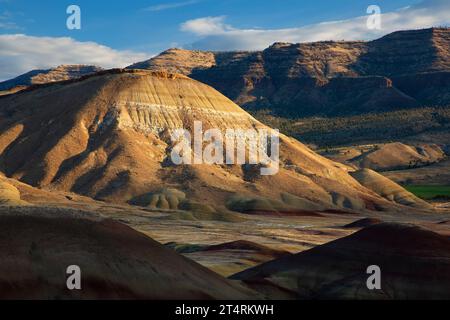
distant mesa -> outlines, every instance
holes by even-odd
[[[104,70],[101,68],[96,66],[84,65],[62,65],[55,68],[42,70],[35,70],[28,72],[13,79],[2,82],[0,82],[0,95],[5,94],[12,93],[23,90],[32,85],[42,84],[67,80],[76,79],[86,75],[92,74]]]
[[[379,223],[363,229],[351,235],[294,255],[274,260],[233,275],[231,279],[243,281],[251,287],[274,297],[289,293],[292,298],[309,299],[450,299],[450,238],[413,225],[390,223]],[[378,265],[381,270],[381,290],[369,290],[365,284],[369,276],[366,272],[369,265]]]
[[[262,51],[252,52],[248,51],[222,52],[192,51],[181,49],[170,49],[157,56],[129,67],[134,68],[182,73],[212,86],[247,110],[269,109],[275,114],[287,116],[350,115],[397,110],[422,106],[450,105],[450,99],[450,46],[450,28],[432,28],[428,29],[395,32],[377,40],[368,42],[356,41],[330,41],[294,44],[286,43],[276,43]]]

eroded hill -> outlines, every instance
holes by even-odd
[[[209,214],[222,210],[262,213],[283,213],[322,210],[392,210],[397,204],[364,187],[348,174],[348,168],[318,155],[296,140],[280,135],[280,170],[276,175],[263,176],[258,173],[259,165],[173,165],[169,160],[169,153],[174,144],[170,139],[169,131],[180,128],[191,128],[194,121],[202,121],[205,128],[267,128],[227,98],[212,88],[185,76],[160,72],[111,70],[77,80],[40,86],[0,99],[1,120],[0,125],[0,167],[6,175],[35,186],[73,192],[102,200],[133,203],[168,209],[192,210]]]

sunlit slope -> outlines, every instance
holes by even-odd
[[[321,157],[296,140],[280,135],[280,170],[276,175],[261,176],[258,165],[188,165],[176,166],[171,162],[170,153],[174,143],[170,140],[170,134],[174,129],[185,128],[191,130],[195,121],[201,121],[204,130],[209,128],[228,129],[248,129],[267,128],[227,98],[211,87],[181,75],[158,72],[112,70],[78,80],[40,86],[17,94],[0,98],[0,168],[6,175],[35,186],[71,191],[99,199],[117,202],[131,202],[138,197],[148,194],[160,194],[164,188],[170,187],[184,193],[189,201],[199,201],[215,207],[229,206],[231,196],[238,195],[266,210],[287,211],[310,209],[312,201],[322,209],[363,210],[377,208],[390,209],[395,204],[362,186],[347,173],[347,167]],[[269,206],[265,199],[272,199]]]

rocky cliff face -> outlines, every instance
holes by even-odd
[[[396,76],[418,74],[428,72],[450,71],[450,29],[438,28],[430,28],[432,29],[405,31],[395,32],[372,42],[367,43],[366,50],[359,58],[354,67],[360,74],[369,75],[373,75]]]
[[[176,166],[170,161],[170,152],[174,145],[168,134],[172,129],[191,128],[194,121],[201,121],[205,128],[266,128],[230,100],[210,87],[184,76],[158,72],[112,70],[81,79],[34,87],[17,94],[0,98],[0,168],[6,175],[35,186],[70,191],[107,201],[137,203],[164,208],[179,209],[201,207],[208,212],[221,207],[244,212],[286,212],[302,210],[323,210],[396,210],[397,204],[386,200],[364,187],[348,174],[346,167],[319,156],[296,140],[280,135],[280,171],[272,176],[259,175],[259,165],[186,165]]]
[[[270,108],[279,113],[297,116],[312,115],[343,115],[382,111],[420,106],[426,104],[445,105],[450,103],[450,97],[441,90],[449,88],[450,60],[450,30],[443,28],[396,32],[371,42],[325,42],[294,44],[286,43],[276,43],[262,52],[206,52],[171,49],[148,61],[131,66],[129,68],[143,68],[153,70],[166,70],[180,72],[212,86],[242,106],[249,109],[259,109]],[[418,91],[416,81],[424,84]]]

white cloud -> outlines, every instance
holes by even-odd
[[[8,34],[4,35],[0,35],[0,80],[5,80],[34,69],[42,69],[54,67],[63,64],[90,64],[100,66],[105,68],[124,67],[136,62],[144,60],[148,58],[149,54],[130,51],[119,51],[99,44],[94,42],[80,42],[68,37],[37,37],[20,34]]]
[[[282,29],[238,29],[226,24],[224,16],[216,17],[208,17],[190,20],[181,25],[181,31],[193,33],[201,38],[187,47],[195,49],[212,50],[261,50],[276,42],[306,42],[332,40],[370,40],[395,31],[402,30],[424,28],[435,26],[450,25],[450,0],[425,0],[418,4],[392,12],[382,13],[382,19],[381,30],[368,30],[367,25],[367,15],[339,21],[333,21],[296,28]]]
[[[234,30],[231,26],[225,24],[224,21],[226,17],[224,16],[220,16],[218,17],[206,17],[185,21],[181,26],[181,31],[190,32],[201,36],[222,35],[227,33],[225,32],[230,32]]]
[[[189,0],[187,1],[171,3],[164,3],[151,6],[144,9],[144,11],[148,11],[155,12],[161,11],[178,8],[187,6],[195,4],[199,2],[199,0]]]

